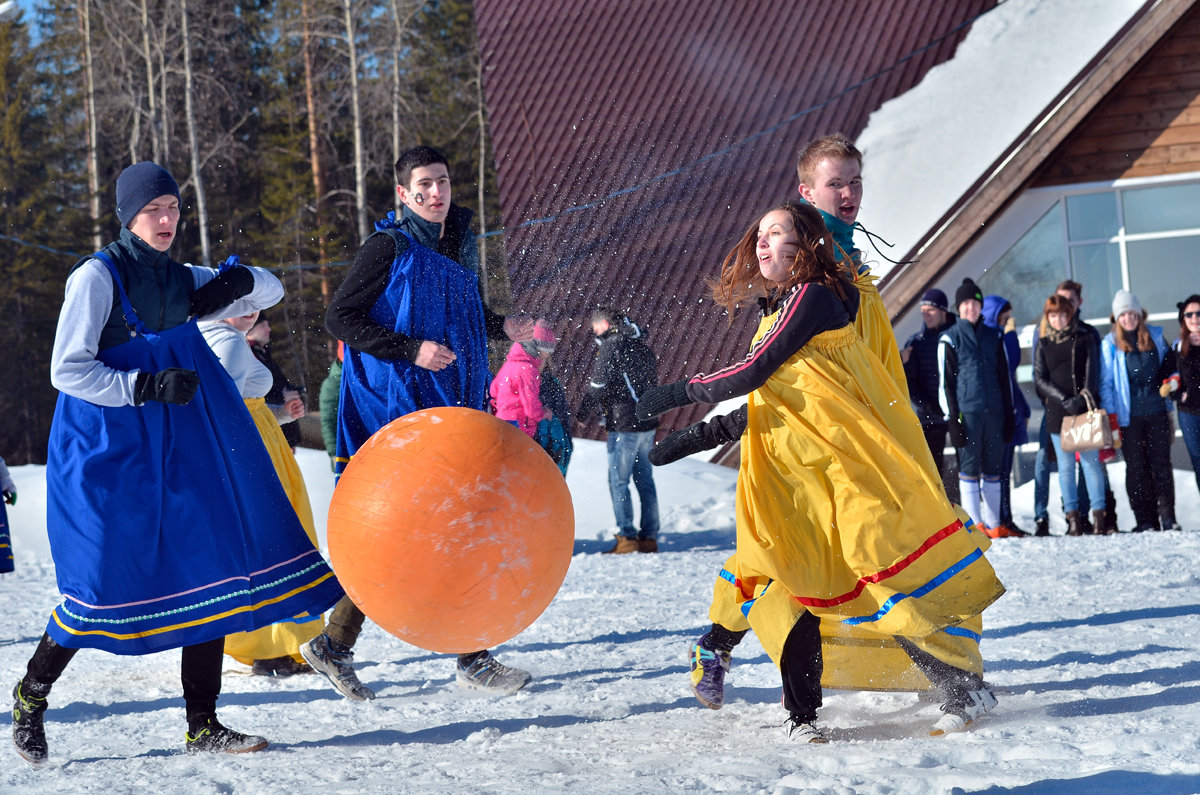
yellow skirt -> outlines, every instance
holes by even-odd
[[[857,276],[855,284],[860,294],[859,310],[855,320],[855,328],[869,349],[877,355],[907,401],[909,393],[898,344],[887,312],[881,297],[875,285],[876,277],[868,273]]]
[[[818,335],[778,369],[764,386],[750,395],[748,420],[737,487],[737,550],[731,575],[739,584],[740,609],[775,660],[794,619],[804,610],[872,635],[923,638],[976,616],[1004,592],[981,547],[982,534],[963,525],[927,462],[910,451],[929,453],[908,398],[850,326]],[[760,337],[775,321],[771,316],[760,325]]]
[[[250,665],[253,661],[289,656],[298,662],[304,662],[298,651],[299,645],[317,636],[323,629],[322,615],[310,616],[296,616],[294,621],[277,623],[248,633],[237,633],[225,637],[225,653],[243,664]],[[300,469],[272,411],[268,408],[263,398],[252,398],[245,401],[258,429],[288,498],[313,546],[317,546],[315,526],[307,492]]]

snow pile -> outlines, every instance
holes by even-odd
[[[946,212],[1140,8],[1144,0],[1006,0],[974,22],[952,59],[931,69],[918,86],[875,109],[856,143],[864,153],[864,213],[859,217],[866,227],[895,245],[885,251],[893,260],[905,254]],[[876,256],[861,232],[855,243],[867,253],[875,275],[883,276],[893,266]]]
[[[1010,590],[987,614],[983,652],[1000,699],[997,711],[960,735],[928,737],[938,708],[911,695],[828,691],[820,722],[833,739],[827,746],[796,746],[785,737],[778,674],[752,634],[736,650],[725,709],[716,712],[701,708],[688,691],[685,649],[704,627],[713,577],[733,545],[733,470],[685,460],[656,471],[663,517],[662,554],[605,556],[613,530],[602,443],[579,441],[568,479],[577,507],[576,551],[562,591],[540,619],[497,652],[502,661],[531,670],[534,682],[513,697],[492,697],[459,691],[453,682],[453,659],[409,646],[369,624],[356,649],[361,678],[380,694],[366,705],[345,701],[317,676],[277,680],[249,676],[248,669],[227,658],[220,717],[232,727],[269,736],[269,750],[240,757],[190,757],[183,752],[184,721],[176,651],[140,658],[81,651],[52,694],[47,726],[53,762],[47,770],[31,771],[8,746],[0,749],[0,792],[499,792],[663,793],[690,790],[797,793],[1096,792],[1200,793],[1200,711],[1194,706],[1200,692],[1200,577],[1200,496],[1191,472],[1176,471],[1179,517],[1188,532],[996,541],[989,555]],[[58,596],[45,541],[43,468],[16,467],[20,503],[9,514],[16,533],[17,573],[1,577],[0,690],[6,694],[20,675]],[[300,457],[318,518],[323,520],[333,482],[324,453],[302,450]],[[1031,527],[1032,483],[1014,494],[1017,522]],[[1109,471],[1124,505],[1122,466]],[[1122,506],[1121,527],[1128,529],[1132,518]],[[1058,515],[1052,532],[1065,530]]]

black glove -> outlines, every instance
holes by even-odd
[[[664,438],[653,447],[648,456],[652,465],[661,466],[678,460],[689,455],[706,450],[712,449],[716,445],[705,438],[705,423],[699,422],[684,429],[672,433]]]
[[[1002,438],[1005,445],[1011,444],[1015,431],[1015,417],[1011,412],[1004,417],[1002,429]]]
[[[670,384],[649,388],[640,397],[637,404],[635,415],[638,420],[645,421],[653,418],[675,408],[688,405],[694,402],[686,395],[686,381],[678,381]]]
[[[192,316],[204,317],[230,305],[253,290],[255,282],[254,277],[250,270],[244,267],[233,267],[221,273],[204,285],[191,293],[190,300],[190,312]]]
[[[186,405],[191,401],[199,386],[199,377],[195,371],[181,368],[168,368],[153,374],[144,372],[138,374],[135,385],[135,401],[138,406],[150,400],[169,404]]]
[[[948,426],[949,436],[952,446],[958,449],[965,448],[967,441],[965,428],[960,417],[950,420]]]
[[[1086,399],[1079,395],[1062,400],[1062,408],[1065,416],[1076,416],[1085,413],[1087,409]]]

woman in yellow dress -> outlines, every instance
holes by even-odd
[[[246,333],[257,321],[259,313],[204,322],[198,324],[205,339],[234,381],[248,408],[274,466],[274,471],[266,473],[242,472],[246,478],[277,476],[313,547],[317,546],[314,521],[305,484],[296,459],[280,427],[281,423],[293,420],[303,413],[303,405],[297,397],[275,410],[268,406],[264,397],[271,388],[274,380],[271,371],[256,358],[246,339]],[[241,632],[226,637],[224,653],[247,665],[258,675],[281,676],[313,672],[298,652],[299,645],[320,634],[323,627],[322,615],[297,617],[291,621],[276,623],[251,632]]]
[[[905,638],[921,638],[976,616],[1004,592],[981,547],[981,534],[963,524],[931,469],[909,451],[926,451],[920,426],[899,387],[853,328],[860,295],[835,260],[831,237],[815,207],[790,202],[763,215],[727,256],[713,288],[716,301],[731,311],[757,297],[764,315],[747,357],[719,371],[649,390],[639,402],[639,416],[653,416],[693,402],[715,403],[747,394],[744,429],[695,425],[660,442],[656,464],[698,448],[698,438],[710,433],[742,436],[741,459],[736,498],[737,546],[733,578],[739,590],[739,607],[781,672],[791,735],[807,742],[825,741],[814,723],[821,700],[821,618],[897,640],[946,698],[934,734],[961,729],[997,702],[979,674],[954,667],[922,653]]]

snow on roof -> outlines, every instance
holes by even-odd
[[[907,253],[955,203],[1143,5],[1143,0],[1006,0],[974,22],[952,59],[932,68],[915,88],[885,103],[872,113],[856,143],[864,153],[864,202],[860,222],[895,246],[884,251],[894,259]],[[867,253],[874,273],[882,277],[893,266],[876,255],[861,232],[855,242]]]

